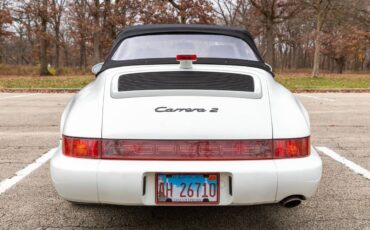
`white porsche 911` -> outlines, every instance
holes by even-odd
[[[270,67],[264,63],[249,33],[239,29],[201,25],[151,25],[131,27],[121,32],[105,62],[94,66],[93,71],[98,78],[73,97],[62,115],[60,145],[51,161],[51,177],[57,192],[65,199],[73,202],[100,203],[127,205],[247,205],[279,202],[287,208],[296,206],[316,192],[322,173],[322,161],[310,143],[310,127],[308,114],[302,105],[290,92],[275,81]]]

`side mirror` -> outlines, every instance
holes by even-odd
[[[102,62],[100,63],[98,63],[94,65],[91,69],[92,73],[95,75],[97,75],[100,71],[101,70],[104,63]]]
[[[273,72],[272,66],[270,64],[266,63],[264,64],[269,67],[270,71]]]

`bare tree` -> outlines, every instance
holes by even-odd
[[[366,9],[369,5],[360,0],[361,1],[349,1],[340,3],[336,3],[330,15],[326,19],[326,26],[321,29],[321,52],[328,57],[334,60],[336,64],[336,69],[337,73],[343,73],[346,64],[352,64],[352,69],[357,69],[364,64],[366,50],[370,42],[370,23],[366,20],[370,18],[369,14],[366,16],[361,14],[361,9]]]
[[[85,1],[85,5],[86,3],[90,11],[91,17],[92,15],[94,25],[93,32],[93,41],[94,59],[94,63],[99,63],[101,60],[101,22],[100,24],[101,18],[101,4],[99,0],[93,0],[93,3],[90,3],[86,0]]]
[[[12,21],[13,21],[10,13],[10,9],[7,1],[2,1],[0,5],[0,63],[1,63],[3,58],[2,49],[3,44],[3,39],[12,35],[14,34],[6,28],[10,25],[11,25]]]
[[[39,7],[38,8],[38,12],[37,14],[40,20],[40,28],[39,33],[38,33],[41,38],[40,39],[40,76],[49,75],[48,68],[48,60],[47,55],[48,41],[47,26],[49,21],[48,8],[48,0],[42,0],[40,4],[35,6]]]
[[[250,0],[250,2],[260,15],[260,19],[265,30],[265,40],[266,48],[265,59],[267,63],[271,64],[274,69],[275,65],[274,56],[275,46],[274,48],[275,43],[274,28],[275,24],[282,23],[288,19],[289,19],[297,14],[301,8],[299,4],[294,0],[288,0],[290,1],[282,0]]]
[[[1,61],[10,64],[19,64],[42,65],[42,74],[46,74],[49,62],[60,70],[64,65],[84,68],[100,61],[109,51],[113,41],[119,31],[131,25],[144,24],[182,23],[193,24],[220,24],[245,28],[254,36],[257,45],[266,61],[276,68],[287,69],[294,69],[298,68],[307,69],[314,67],[313,76],[318,76],[319,70],[342,72],[346,70],[365,71],[370,69],[370,2],[366,0],[348,0],[344,1],[324,0],[163,0],[157,1],[147,0],[15,0],[0,0],[0,50]]]
[[[318,77],[320,73],[320,59],[321,37],[321,32],[324,25],[326,21],[327,16],[333,8],[333,1],[331,0],[301,0],[303,4],[312,9],[315,16],[316,16],[315,23],[316,24],[315,31],[315,37],[314,41],[315,47],[313,64],[312,73],[312,77]]]
[[[76,0],[74,4],[69,4],[69,18],[71,25],[70,30],[70,34],[78,47],[79,53],[78,62],[80,68],[87,68],[87,47],[88,33],[90,32],[88,24],[89,22],[89,14],[88,9],[86,4],[84,4],[84,0]]]
[[[239,24],[238,19],[240,15],[240,8],[245,5],[245,0],[239,0],[235,1],[231,0],[215,0],[214,3],[215,7],[214,10],[216,14],[220,19],[221,23],[227,26],[235,26]]]
[[[2,1],[0,4],[0,38],[3,36],[8,36],[12,34],[13,33],[6,29],[12,22],[13,21],[10,12],[10,8],[7,1]]]
[[[50,12],[51,18],[51,24],[53,28],[54,32],[55,50],[55,64],[58,71],[59,71],[60,67],[60,53],[61,33],[61,21],[64,10],[65,0],[51,0],[51,8]]]
[[[177,0],[179,1],[171,0],[166,0],[165,2],[169,1],[168,2],[172,7],[172,8],[176,10],[172,12],[172,15],[178,18],[178,22],[183,24],[188,23],[193,23],[210,24],[214,23],[214,14],[213,16],[214,11],[211,2],[207,0],[194,0],[190,1],[186,0]]]

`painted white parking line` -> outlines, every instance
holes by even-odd
[[[0,182],[0,194],[4,193],[7,190],[23,179],[28,175],[37,169],[46,162],[51,159],[51,158],[54,154],[57,148],[53,148],[30,164],[16,173],[15,176],[11,177]]]
[[[330,101],[335,101],[335,99],[325,98],[311,95],[303,94],[294,94],[298,96],[310,98],[319,100]]]
[[[332,150],[326,147],[316,147],[317,150],[339,162],[343,164],[350,169],[356,173],[361,175],[366,178],[370,180],[370,171],[343,157],[338,154]]]
[[[0,98],[0,100],[3,100],[13,98],[25,97],[39,95],[37,94],[24,94],[20,95],[17,95],[5,97]]]

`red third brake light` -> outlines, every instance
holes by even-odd
[[[197,59],[197,55],[193,54],[178,54],[180,55],[176,55],[176,60],[179,61],[196,61]]]

